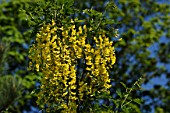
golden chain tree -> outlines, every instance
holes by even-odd
[[[40,106],[42,103],[47,106],[46,112],[55,112],[60,111],[64,113],[68,112],[72,113],[76,113],[82,103],[85,103],[87,99],[91,100],[98,97],[103,93],[109,94],[109,88],[111,87],[110,82],[109,74],[109,70],[115,62],[116,59],[114,51],[113,42],[106,36],[105,32],[101,31],[98,32],[93,35],[89,35],[93,29],[92,27],[88,27],[85,25],[81,26],[77,26],[72,19],[69,26],[65,27],[65,26],[60,27],[52,20],[51,24],[45,25],[41,28],[39,32],[37,33],[35,43],[31,47],[29,53],[29,57],[31,61],[29,67],[30,69],[42,72],[44,77],[41,80],[40,92],[37,94],[38,98],[37,102]]]

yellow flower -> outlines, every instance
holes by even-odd
[[[77,97],[73,96],[75,97],[71,97],[72,100],[77,100]],[[78,106],[78,105],[77,104],[77,106]]]
[[[75,92],[71,92],[71,95],[76,95],[76,93]]]
[[[91,71],[91,68],[87,67],[86,68],[87,71]]]
[[[66,109],[69,107],[64,103],[60,105],[62,106],[62,107]]]
[[[92,57],[90,55],[85,58],[87,60],[92,60]]]
[[[60,28],[59,29],[63,31],[64,30],[63,26]]]
[[[122,38],[119,38],[118,41],[122,41]]]
[[[39,64],[36,64],[36,70],[39,71]]]
[[[72,79],[69,83],[69,85],[72,85],[76,83],[76,79]]]
[[[61,26],[59,28],[53,19],[50,24],[43,26],[37,34],[36,37],[36,43],[30,48],[29,53],[29,57],[31,61],[29,68],[34,68],[38,71],[41,71],[43,74],[41,82],[40,93],[39,91],[38,101],[42,103],[46,104],[51,108],[57,111],[61,107],[64,109],[60,112],[77,112],[73,109],[77,109],[78,106],[75,100],[83,102],[83,97],[89,95],[93,97],[103,92],[109,92],[110,84],[110,80],[108,71],[113,64],[115,63],[116,59],[114,51],[114,47],[112,46],[113,42],[108,40],[110,39],[102,32],[96,32],[96,35],[93,37],[88,37],[92,35],[87,33],[87,31],[91,31],[94,29],[85,25],[81,26],[75,26],[73,20],[71,20],[71,26],[69,27]],[[82,71],[78,76],[77,73],[80,66],[80,69],[85,69],[86,71],[82,70]],[[56,103],[57,106],[54,109],[52,105]],[[77,92],[74,90],[78,90],[78,98],[77,96]],[[79,77],[82,73],[83,77]],[[90,78],[87,82],[86,78]],[[99,86],[102,89],[98,89]],[[45,94],[47,96],[42,96]],[[55,103],[50,103],[52,101]],[[91,38],[91,41],[88,40]],[[85,65],[86,67],[82,66]]]
[[[100,50],[98,49],[94,51],[94,54],[98,56],[100,54]]]
[[[105,56],[109,56],[110,52],[111,51],[107,48],[105,48],[104,51],[105,55],[104,53]]]
[[[92,48],[91,51],[92,55],[93,54],[95,50]]]
[[[99,35],[100,44],[101,43],[103,42],[103,39],[101,35]]]
[[[50,25],[54,26],[56,24],[54,20],[52,18],[52,24]]]
[[[57,39],[57,35],[54,35],[52,38],[51,42],[53,42]]]
[[[86,64],[87,65],[91,65],[94,64],[90,61],[87,61]]]
[[[69,92],[64,92],[66,93],[63,93],[62,97],[63,95],[63,97],[67,95],[68,93]]]
[[[74,86],[71,86],[71,89],[76,89],[76,88],[75,84]]]
[[[99,42],[95,36],[94,39],[97,44]]]
[[[87,29],[86,25],[84,25],[83,28],[85,31]]]
[[[82,28],[83,27],[79,26],[79,33],[82,34]]]
[[[108,89],[112,86],[108,84],[104,84],[104,86],[107,90]]]
[[[116,61],[116,57],[114,56],[112,56],[111,58],[112,64],[111,62],[112,66]]]

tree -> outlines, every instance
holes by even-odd
[[[113,42],[111,41],[113,37],[117,37],[117,30],[112,27],[108,30],[107,26],[113,24],[117,24],[116,21],[111,20],[105,17],[105,13],[102,13],[92,9],[87,9],[83,10],[83,14],[85,15],[82,20],[76,19],[74,14],[82,14],[82,11],[79,12],[70,5],[68,7],[68,1],[54,1],[56,5],[57,10],[53,9],[50,2],[46,1],[38,4],[36,9],[31,12],[35,12],[35,16],[38,18],[42,17],[43,24],[41,24],[39,19],[37,23],[40,24],[39,30],[36,35],[35,40],[30,48],[29,57],[31,61],[30,64],[30,68],[34,71],[38,71],[42,72],[41,86],[38,92],[38,104],[42,105],[42,109],[48,112],[96,112],[100,109],[101,112],[110,112],[122,110],[128,112],[134,110],[138,112],[140,110],[135,108],[131,109],[130,107],[136,107],[136,104],[130,102],[134,101],[140,105],[141,100],[130,96],[131,91],[134,90],[134,87],[125,89],[130,90],[124,93],[117,91],[117,95],[121,97],[125,96],[125,98],[115,99],[111,96],[109,98],[108,92],[110,79],[109,78],[109,71],[112,66],[111,65],[115,63],[114,49],[112,47]],[[110,99],[115,106],[113,106],[110,104],[106,104],[99,105],[100,99]],[[114,3],[110,2],[106,7],[106,11],[111,8],[115,7]],[[36,11],[45,4],[49,4],[41,11],[37,13]],[[139,85],[140,79],[134,83],[134,86]],[[128,104],[132,105],[129,107],[123,107]],[[70,18],[74,18],[71,22],[70,24]],[[72,12],[74,12],[71,16]]]
[[[35,84],[34,80],[40,77],[36,75],[32,75],[26,70],[27,66],[27,47],[32,39],[37,35],[35,35],[44,24],[49,22],[54,16],[56,21],[64,20],[60,23],[66,23],[70,19],[65,17],[79,18],[76,23],[80,24],[84,22],[85,24],[90,23],[93,28],[97,29],[99,24],[101,28],[105,29],[107,36],[111,37],[114,36],[115,32],[113,32],[116,27],[120,29],[120,37],[122,37],[122,41],[115,43],[115,50],[117,57],[117,61],[112,70],[111,83],[112,83],[111,92],[113,95],[115,103],[121,103],[117,105],[107,99],[104,99],[104,103],[109,106],[118,106],[113,108],[118,109],[122,102],[121,100],[127,100],[126,103],[130,102],[131,98],[123,98],[126,94],[126,92],[134,92],[129,97],[150,97],[152,101],[149,105],[144,98],[144,104],[140,105],[142,112],[150,112],[153,105],[156,111],[169,112],[168,102],[169,104],[169,90],[168,92],[169,82],[165,83],[165,87],[158,84],[151,90],[145,90],[142,94],[138,91],[131,90],[127,87],[132,87],[136,82],[142,75],[145,75],[145,83],[147,83],[153,78],[161,76],[166,76],[168,80],[169,71],[166,65],[169,63],[169,32],[169,5],[162,2],[155,2],[154,0],[140,1],[124,1],[126,0],[114,1],[118,7],[117,9],[113,2],[106,2],[102,0],[94,1],[75,1],[74,6],[77,8],[70,7],[70,4],[73,4],[73,1],[64,1],[60,0],[49,1],[47,0],[39,2],[37,0],[33,2],[19,0],[16,0],[1,4],[0,11],[0,35],[3,42],[7,42],[10,46],[5,64],[3,71],[3,76],[8,74],[13,75],[19,74],[23,81],[23,86],[27,89],[23,92],[26,92],[25,98],[18,100],[19,104],[14,107],[18,109],[17,113],[27,109],[25,105],[31,106],[29,105],[35,106],[34,98],[27,94],[35,88]],[[141,102],[137,99],[132,99],[134,101],[126,106],[127,108],[131,107],[133,111],[140,112],[139,106],[133,102]],[[153,44],[157,44],[159,49],[155,49],[155,55],[153,55],[154,52],[149,49],[153,47]],[[166,66],[157,66],[160,62]],[[84,17],[88,19],[88,21],[83,21]],[[16,111],[16,109],[11,109],[12,113]],[[107,18],[102,16],[101,14],[107,15]],[[162,102],[157,101],[155,102],[155,98]],[[166,38],[166,42],[161,40]],[[28,101],[30,98],[34,99]]]

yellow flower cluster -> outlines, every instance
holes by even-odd
[[[62,108],[62,112],[69,112],[76,113],[76,110],[79,105],[80,101],[82,102],[85,96],[92,98],[98,94],[104,92],[108,92],[110,87],[111,87],[110,82],[108,70],[115,62],[116,59],[113,46],[112,45],[112,41],[109,41],[109,38],[105,36],[105,33],[96,33],[96,36],[92,37],[88,37],[89,33],[92,28],[87,29],[86,25],[76,28],[73,21],[71,21],[72,24],[68,27],[57,27],[56,23],[52,19],[52,23],[45,26],[41,28],[39,33],[37,34],[35,44],[32,45],[29,52],[29,57],[31,61],[29,65],[31,69],[35,69],[43,73],[43,77],[41,81],[41,85],[40,89],[41,89],[38,95],[38,102],[46,104],[48,107],[47,111],[56,111]],[[77,61],[81,59],[85,68],[82,73],[79,78],[77,72],[79,66]],[[90,44],[89,39],[93,41]]]

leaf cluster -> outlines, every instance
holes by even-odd
[[[21,93],[21,85],[20,81],[19,81],[15,78],[11,76],[7,76],[7,75],[5,76],[1,76],[0,79],[1,77],[0,82],[0,112],[5,110],[18,98]]]

